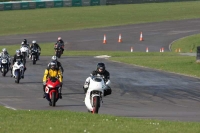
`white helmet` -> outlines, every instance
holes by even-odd
[[[56,56],[52,56],[52,61],[57,61],[57,57]]]
[[[23,40],[21,44],[21,45],[25,44]]]
[[[19,56],[21,55],[21,51],[20,50],[16,50],[16,55]]]
[[[7,49],[5,48],[3,48],[2,51],[3,52],[5,53],[6,51],[7,53]]]
[[[58,41],[62,40],[61,39],[61,37],[58,37]]]
[[[33,39],[32,44],[35,44],[36,42],[36,40],[34,40]]]

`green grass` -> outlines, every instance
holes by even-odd
[[[73,112],[67,111],[51,111],[17,110],[13,110],[7,109],[3,107],[0,107],[0,132],[3,133],[49,133],[53,132],[64,133],[198,133],[200,132],[199,128],[200,124],[196,122],[174,122],[170,121],[152,120],[147,120],[137,119],[118,117],[106,115],[92,115],[88,113]]]
[[[180,52],[196,52],[197,50],[197,46],[200,46],[200,34],[196,34],[198,35],[194,35],[186,37],[179,39],[174,42],[173,43],[171,48],[173,52],[174,52],[179,49],[182,51]]]
[[[49,32],[54,31],[69,30],[89,28],[110,26],[131,24],[153,22],[157,22],[171,20],[178,20],[194,18],[200,18],[199,13],[200,15],[200,11],[199,9],[200,5],[200,1],[193,1],[191,2],[176,2],[162,3],[140,4],[129,4],[123,5],[101,6],[79,7],[50,8],[44,9],[25,10],[3,11],[0,12],[0,17],[4,21],[0,21],[1,28],[0,29],[0,35],[23,34],[28,33]]]
[[[200,64],[196,63],[196,57],[188,56],[175,55],[169,56],[167,53],[163,54],[158,53],[157,55],[153,55],[150,53],[146,53],[146,55],[144,56],[135,56],[133,53],[132,57],[126,58],[128,57],[115,57],[111,58],[111,60],[125,63],[148,67],[150,68],[172,72],[181,74],[200,78],[200,72],[199,70]]]

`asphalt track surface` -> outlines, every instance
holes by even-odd
[[[151,69],[147,68],[110,61],[106,59],[91,57],[61,57],[60,61],[63,65],[65,70],[64,74],[63,91],[63,99],[58,100],[56,107],[50,107],[47,100],[42,98],[42,79],[44,71],[51,57],[42,56],[35,66],[32,64],[31,60],[27,59],[27,70],[25,73],[25,78],[21,80],[19,84],[14,83],[14,78],[10,78],[10,71],[6,76],[0,78],[0,104],[13,109],[38,110],[68,110],[80,112],[88,112],[83,102],[84,96],[82,87],[85,80],[89,75],[92,70],[96,69],[96,64],[99,62],[104,62],[111,75],[112,88],[113,92],[112,95],[103,98],[103,104],[100,109],[99,114],[109,114],[117,116],[132,117],[138,118],[167,120],[180,121],[200,121],[200,104],[200,79]],[[61,32],[43,33],[22,35],[0,36],[0,44],[3,45],[7,44],[7,45],[20,43],[25,37],[30,41],[36,39],[39,43],[50,42],[54,42],[59,35],[66,41],[66,50],[97,50],[101,51],[105,50],[114,51],[130,51],[130,47],[134,47],[134,51],[145,51],[146,47],[148,47],[150,51],[159,51],[161,47],[165,47],[165,51],[170,51],[169,46],[173,41],[183,37],[195,34],[200,33],[200,19],[191,19],[193,20],[171,21],[156,23],[152,23],[131,25],[102,28],[80,30]],[[122,34],[123,43],[117,43],[119,33]],[[107,34],[107,44],[102,44],[104,34]],[[142,30],[144,41],[140,42],[139,37]]]

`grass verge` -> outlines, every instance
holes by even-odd
[[[200,1],[193,1],[189,2],[177,2],[157,3],[135,4],[116,5],[104,6],[75,7],[53,8],[40,9],[30,10],[24,10],[2,11],[0,13],[0,18],[3,18],[3,21],[0,21],[1,28],[0,29],[0,35],[22,34],[33,33],[45,32],[58,31],[71,30],[88,28],[101,27],[132,24],[141,23],[156,22],[174,20],[181,20],[186,19],[199,18],[200,11],[199,9],[200,5]]]
[[[200,46],[200,34],[198,34],[196,35],[188,36],[177,40],[173,42],[172,46],[171,47],[172,51],[174,52],[178,52],[179,48],[180,50],[180,51],[185,53],[189,52],[187,53],[192,52],[196,52],[197,50],[197,46]]]
[[[73,112],[67,111],[45,111],[23,110],[13,110],[7,109],[3,107],[0,107],[0,132],[3,133],[48,133],[52,132],[67,133],[107,133],[161,133],[199,133],[199,123],[195,122],[174,122],[170,121],[152,120],[145,120],[128,118],[118,117],[106,115],[92,115],[88,113]]]

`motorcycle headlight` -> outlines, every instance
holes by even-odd
[[[2,63],[7,63],[7,61],[8,60],[4,59],[3,58]]]

